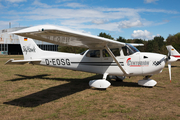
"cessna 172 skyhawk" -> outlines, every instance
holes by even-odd
[[[143,80],[139,80],[138,83],[139,85],[151,87],[155,86],[158,83],[154,80],[150,79],[150,75],[151,76],[155,74],[161,73],[164,67],[166,62],[170,63],[176,61],[177,59],[171,56],[167,57],[165,55],[154,53],[141,52],[135,47],[137,44],[132,45],[100,37],[82,33],[76,32],[69,30],[63,29],[59,27],[50,25],[39,25],[41,26],[36,26],[20,30],[12,33],[20,36],[19,38],[22,50],[24,56],[24,60],[17,60],[11,59],[5,63],[8,64],[23,64],[28,63],[47,66],[64,68],[67,69],[82,71],[103,74],[103,78],[96,80],[91,80],[88,84],[92,87],[105,89],[112,85],[106,79],[108,75],[121,76],[145,76]],[[39,48],[32,39],[35,39],[60,45],[69,46],[77,46],[86,48],[90,49],[80,54],[65,53],[59,52],[44,51]]]

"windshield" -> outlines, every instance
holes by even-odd
[[[129,48],[129,50],[130,48],[133,53],[138,52],[140,52],[137,48],[131,45],[126,43],[126,44]]]
[[[126,46],[122,47],[123,51],[125,56],[134,54],[136,52],[140,52],[137,48],[131,45],[126,43]]]
[[[81,52],[80,55],[84,55],[84,53],[88,50]]]

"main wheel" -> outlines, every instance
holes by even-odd
[[[125,76],[114,76],[116,77],[116,81],[120,82],[124,82],[123,81],[125,78]]]

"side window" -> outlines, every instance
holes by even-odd
[[[119,48],[113,48],[115,49],[111,49],[111,50],[115,56],[120,56],[120,53]]]
[[[116,56],[120,56],[120,53],[119,48],[113,48],[115,49],[111,49],[111,50],[115,57]],[[103,57],[111,57],[108,52],[104,49],[103,50]]]
[[[86,58],[87,57],[100,58],[100,50],[92,50],[88,51],[88,53],[86,54]]]
[[[104,49],[103,50],[103,57],[110,57],[109,53]]]

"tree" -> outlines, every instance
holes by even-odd
[[[154,36],[153,42],[154,40],[154,44],[158,44],[156,46],[158,47],[157,50],[158,53],[165,53],[166,55],[166,49],[164,39],[162,36],[156,36],[155,38]]]
[[[166,40],[166,44],[168,45],[172,45],[177,51],[180,51],[180,33],[178,33],[174,35],[169,35]]]
[[[160,36],[156,36],[155,38],[154,36],[154,41],[156,41],[158,45],[159,48],[162,48],[164,45],[164,38]]]
[[[153,41],[152,40],[148,40],[146,47],[146,51],[149,52],[153,52]]]
[[[102,37],[114,40],[114,38],[110,35],[102,32],[97,36]]]
[[[120,37],[116,39],[117,41],[126,43],[126,39],[120,36],[118,36]]]
[[[134,43],[143,43],[143,40],[141,39],[134,39]]]

